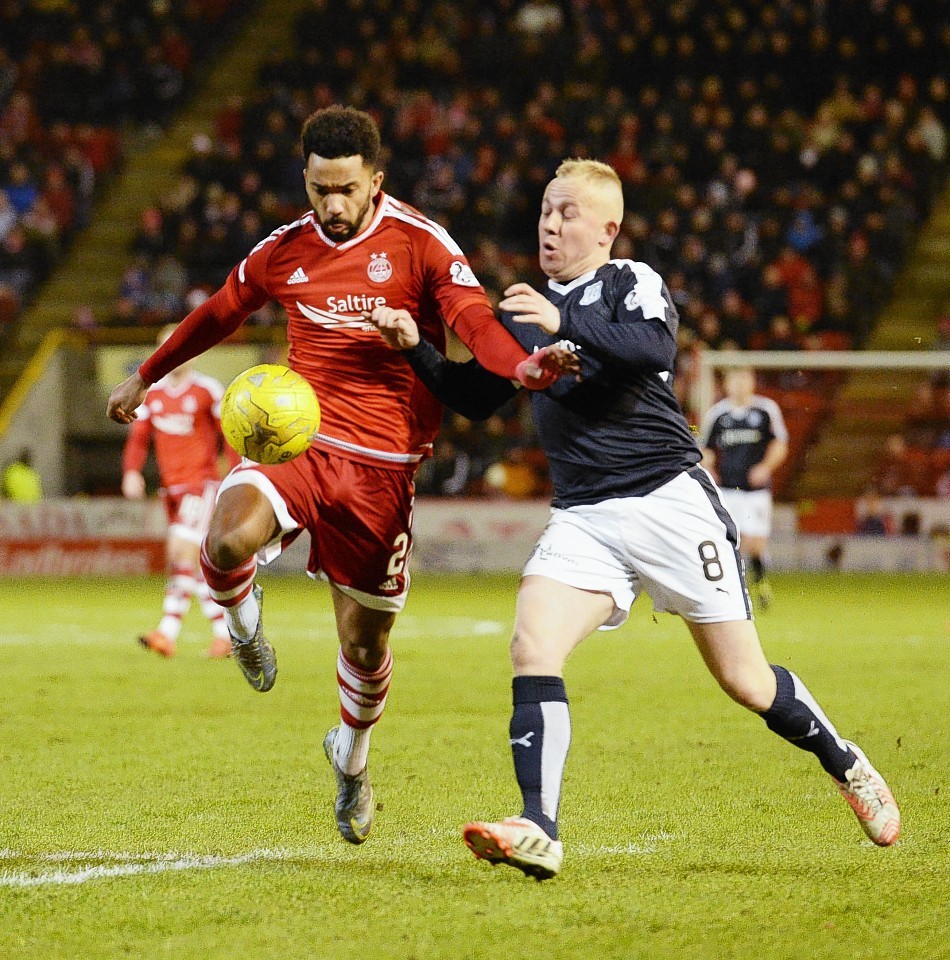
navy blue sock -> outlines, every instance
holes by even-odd
[[[754,556],[750,558],[750,565],[752,573],[752,577],[753,583],[757,583],[764,579],[766,571],[764,562],[762,558],[758,556]]]
[[[801,749],[814,753],[825,770],[839,782],[846,782],[845,772],[853,766],[857,759],[856,755],[848,748],[822,710],[798,677],[781,666],[771,665],[777,681],[777,693],[772,706],[761,715],[770,729]]]
[[[513,679],[513,711],[509,729],[516,778],[523,797],[523,816],[540,825],[553,839],[557,839],[557,815],[563,771],[570,741],[570,719],[565,684],[559,676],[521,676]]]

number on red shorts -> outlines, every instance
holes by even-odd
[[[393,543],[395,550],[390,558],[387,570],[387,575],[392,576],[398,576],[403,572],[410,541],[408,533],[400,533],[395,539]]]

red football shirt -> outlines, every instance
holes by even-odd
[[[458,246],[444,228],[381,191],[372,221],[365,231],[339,244],[326,237],[312,212],[268,235],[231,273],[223,288],[212,298],[214,311],[206,322],[222,327],[210,333],[187,318],[174,336],[140,370],[145,380],[222,339],[252,312],[271,300],[281,303],[288,317],[289,364],[313,384],[321,405],[322,419],[318,443],[357,459],[412,464],[427,453],[440,426],[442,407],[422,385],[398,352],[389,348],[373,326],[365,322],[361,313],[382,306],[405,309],[414,317],[423,336],[444,351],[444,321],[455,330],[486,367],[513,379],[515,366],[526,354],[494,317],[488,298]]]
[[[220,404],[224,389],[218,381],[190,370],[178,384],[172,384],[167,377],[150,387],[143,403],[137,410],[138,418],[132,423],[123,454],[123,470],[141,471],[146,461],[149,444],[153,444],[162,487],[172,494],[178,489],[220,480],[218,454],[222,447],[222,436],[220,426]]]

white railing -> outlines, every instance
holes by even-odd
[[[950,351],[719,351],[705,350],[698,353],[697,376],[692,386],[690,399],[692,408],[697,417],[702,417],[715,401],[715,371],[739,367],[749,367],[756,370],[909,370],[918,369],[923,371],[944,370],[950,371]]]

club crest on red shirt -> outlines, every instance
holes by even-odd
[[[381,283],[385,282],[392,276],[393,270],[391,262],[389,261],[387,253],[383,252],[378,254],[374,253],[370,254],[370,262],[367,269],[367,273],[370,280],[377,283]]]

